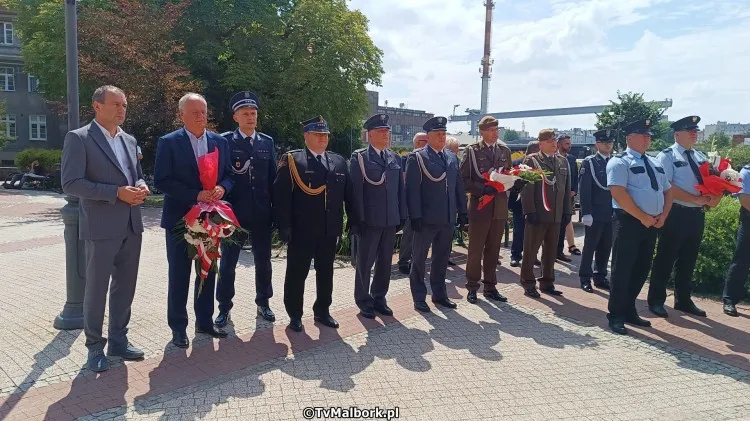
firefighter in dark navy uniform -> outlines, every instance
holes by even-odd
[[[582,222],[585,226],[585,236],[579,275],[582,289],[590,293],[594,293],[591,283],[592,277],[596,288],[608,290],[607,269],[612,246],[612,199],[606,177],[606,167],[611,157],[615,131],[606,129],[595,132],[597,153],[585,158],[581,164],[578,191],[580,199]],[[592,260],[596,265],[592,271]]]
[[[230,101],[233,118],[239,126],[235,131],[223,134],[228,141],[230,149],[230,157],[236,189],[231,192],[228,199],[242,227],[249,232],[254,262],[257,314],[269,321],[275,321],[275,316],[268,303],[273,294],[271,280],[272,276],[271,255],[271,212],[272,202],[271,193],[276,171],[276,161],[273,138],[256,130],[259,104],[257,96],[251,92],[243,91],[234,95]],[[220,275],[216,290],[216,298],[219,304],[219,314],[214,322],[221,328],[228,323],[235,293],[236,269],[242,246],[247,239],[247,234],[240,234],[235,243],[223,242],[220,264]]]
[[[341,155],[327,151],[329,130],[326,121],[321,116],[302,122],[306,147],[288,152],[280,159],[274,187],[274,211],[281,240],[288,243],[287,262],[284,289],[284,304],[290,319],[290,329],[297,332],[302,331],[303,297],[306,279],[313,259],[316,276],[316,300],[313,306],[314,321],[332,328],[338,328],[339,324],[328,312],[332,301],[333,279],[333,267],[338,239],[343,231],[344,204],[348,218],[355,223],[353,204],[353,192],[346,161]]]
[[[371,319],[375,317],[375,312],[389,316],[394,313],[387,305],[385,296],[389,288],[395,234],[404,223],[406,218],[406,204],[400,157],[394,152],[387,148],[390,136],[389,116],[385,114],[376,114],[368,119],[363,126],[368,132],[369,146],[355,151],[352,155],[349,167],[353,188],[356,212],[352,217],[358,219],[349,224],[357,227],[358,247],[354,294],[356,303],[363,317]],[[374,264],[375,270],[370,285],[370,274]]]

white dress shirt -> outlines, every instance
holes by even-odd
[[[129,160],[127,154],[127,150],[121,135],[123,132],[119,125],[114,136],[111,135],[109,131],[102,126],[95,120],[94,121],[102,132],[109,145],[112,149],[116,157],[120,167],[124,174],[125,174],[128,181],[128,185],[134,186],[133,173],[130,169]]]

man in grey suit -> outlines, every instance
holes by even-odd
[[[113,86],[101,86],[93,94],[94,121],[84,127],[68,132],[65,138],[62,157],[61,173],[63,192],[80,198],[79,238],[85,240],[86,280],[84,300],[84,329],[88,351],[87,367],[94,372],[106,371],[110,366],[103,349],[108,340],[102,336],[103,322],[108,289],[109,293],[109,343],[107,355],[139,360],[145,354],[127,341],[127,334],[138,271],[143,229],[140,207],[149,191],[143,178],[142,170],[137,158],[135,138],[122,131],[119,126],[125,119],[127,100],[123,91]]]

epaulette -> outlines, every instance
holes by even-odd
[[[227,138],[231,137],[232,136],[234,132],[232,131],[226,131],[228,132],[221,133],[220,136]]]
[[[367,148],[361,148],[359,149],[358,149],[354,151],[353,150],[353,154],[357,154],[363,152],[367,150]]]
[[[273,141],[273,138],[271,136],[261,132],[257,132],[260,139],[260,137],[262,137],[269,140]]]
[[[627,156],[628,155],[627,152],[624,152],[622,153],[616,157],[620,158],[623,158]]]
[[[743,166],[743,169],[747,169],[750,170],[750,164],[746,164],[748,165]]]
[[[668,148],[667,148],[663,150],[661,151],[665,153],[670,153],[672,150],[672,148],[670,147]]]
[[[335,152],[328,150],[325,151],[325,152],[330,155],[333,156],[337,156],[342,158],[343,160],[343,156]]]

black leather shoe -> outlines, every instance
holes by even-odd
[[[609,326],[612,331],[613,332],[620,335],[626,335],[629,333],[628,332],[624,325],[624,322],[617,320],[614,321],[610,320],[609,322]]]
[[[206,334],[215,338],[224,338],[228,336],[227,332],[220,328],[215,326],[205,327],[196,326],[195,331],[196,334]]]
[[[668,314],[666,310],[662,304],[649,304],[649,311],[655,315],[659,317],[666,318],[668,317]]]
[[[449,299],[447,298],[443,298],[445,299],[437,300],[433,300],[433,303],[439,306],[448,308],[452,309],[456,309],[457,308],[457,304],[453,302]]]
[[[296,318],[292,318],[290,321],[289,326],[290,329],[296,332],[302,332],[303,328],[303,323],[302,325],[301,319]]]
[[[591,285],[590,281],[585,281],[581,283],[581,288],[585,291],[589,293],[593,293],[593,289]]]
[[[476,304],[478,300],[476,291],[469,291],[467,295],[467,301],[472,304]]]
[[[257,314],[263,318],[265,320],[271,322],[275,322],[276,318],[274,313],[270,308],[269,306],[258,306],[257,310]]]
[[[451,266],[457,266],[457,264],[451,260],[448,260],[448,265]]]
[[[532,288],[526,288],[524,292],[524,296],[525,295],[532,298],[540,298],[541,296],[535,287],[530,287]]]
[[[225,312],[220,312],[214,322],[217,327],[221,327],[221,328],[225,327],[228,323],[230,319],[230,315],[229,311]]]
[[[173,337],[172,342],[176,347],[185,349],[189,347],[189,340],[186,333],[184,332],[173,332]]]
[[[492,291],[485,291],[483,294],[484,297],[493,301],[503,302],[507,302],[507,298],[501,294],[496,290]]]
[[[520,267],[521,264],[519,260],[514,260],[513,258],[510,262],[510,266],[513,267]]]
[[[403,273],[401,274],[409,275],[410,273],[410,266],[399,266],[399,272]]]
[[[375,304],[373,308],[373,310],[377,313],[379,313],[386,316],[393,316],[393,312],[392,309],[385,304]]]
[[[572,262],[572,259],[571,259],[563,254],[559,254],[556,258],[557,260],[568,263]]]
[[[554,286],[552,286],[548,288],[540,288],[540,291],[547,294],[555,296],[558,296],[563,295],[562,291],[556,290]]]
[[[651,327],[651,322],[642,318],[636,314],[626,318],[626,322],[633,325],[641,327]]]
[[[370,319],[374,319],[375,317],[375,313],[371,310],[360,310],[359,315],[365,318]]]
[[[594,282],[594,286],[599,289],[608,290],[610,290],[610,285],[608,281],[607,280],[604,280],[600,281],[596,281]]]
[[[735,304],[734,304],[729,300],[725,299],[723,305],[723,312],[728,315],[734,317],[739,317]]]
[[[120,357],[126,360],[138,360],[143,359],[145,354],[142,350],[135,347],[132,344],[128,343],[125,347],[115,346],[109,345],[107,352],[107,356]]]
[[[541,265],[541,261],[538,259],[536,259],[534,263],[535,266],[540,267]]]
[[[332,328],[337,329],[339,326],[338,322],[331,316],[329,315],[325,315],[327,316],[314,316],[314,320],[324,325],[325,326]]]
[[[416,310],[423,313],[430,313],[431,311],[430,307],[423,301],[418,301],[420,302],[415,302],[414,305],[415,310]]]
[[[707,315],[705,311],[699,308],[691,301],[687,302],[689,303],[684,304],[680,303],[675,303],[674,309],[680,311],[697,316],[702,317],[706,317]]]

